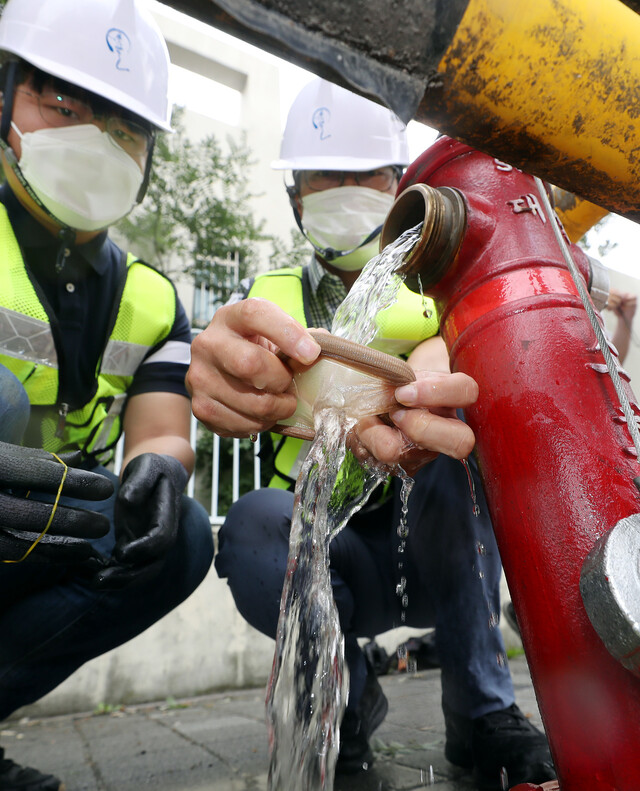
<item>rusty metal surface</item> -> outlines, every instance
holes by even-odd
[[[571,192],[554,187],[552,194],[556,211],[570,240],[576,242],[583,237],[585,233],[603,219],[608,214],[608,210],[589,202]]]
[[[495,116],[479,112],[475,103],[461,100],[458,94],[447,94],[443,89],[445,79],[439,77],[432,81],[416,114],[416,119],[435,127],[443,133],[457,138],[472,146],[542,178],[571,192],[579,194],[604,208],[636,221],[640,221],[640,181],[628,180],[620,184],[613,183],[610,173],[596,162],[580,157],[579,150],[572,153],[557,147],[549,140],[531,134],[524,121],[519,127],[507,129],[499,125]],[[550,117],[549,122],[555,127],[554,119]]]
[[[635,39],[640,36],[639,20],[618,2],[601,4],[606,13],[598,22],[584,16],[578,0],[559,0],[545,4],[552,9],[542,23],[528,18],[524,23],[517,4],[511,9],[501,0],[474,0],[437,72],[430,81],[415,117],[446,133],[621,215],[640,221],[640,148],[637,143],[639,135],[640,97]],[[599,32],[598,26],[614,18],[615,40]]]
[[[386,0],[282,0],[169,0],[169,5],[341,85],[390,107],[406,122],[414,116],[423,93],[428,74],[437,67],[469,0],[396,0],[391,4]]]

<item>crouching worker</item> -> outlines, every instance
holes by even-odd
[[[357,640],[403,624],[421,628],[434,626],[442,671],[442,704],[446,726],[445,756],[453,763],[473,771],[480,791],[500,791],[502,766],[513,782],[543,782],[555,776],[545,735],[534,728],[516,704],[502,636],[489,617],[499,611],[500,560],[475,460],[468,458],[481,511],[475,516],[466,471],[459,461],[473,450],[474,434],[455,412],[473,403],[479,394],[476,383],[463,373],[451,374],[433,303],[403,288],[395,305],[385,312],[374,346],[408,356],[418,381],[395,391],[402,408],[391,412],[392,426],[376,418],[362,419],[355,429],[361,444],[380,462],[400,465],[416,479],[409,501],[404,574],[409,605],[403,610],[398,594],[398,529],[401,508],[400,487],[389,498],[379,491],[330,543],[332,588],[344,635],[351,690],[341,727],[338,772],[358,772],[372,764],[371,736],[387,715],[387,699]],[[333,315],[378,247],[381,226],[393,202],[401,171],[409,161],[405,127],[390,111],[323,80],[314,80],[299,93],[290,111],[276,168],[293,171],[288,193],[296,219],[312,247],[306,267],[271,271],[243,283],[195,342],[188,380],[195,414],[217,433],[242,437],[268,429],[294,412],[296,398],[287,390],[292,375],[274,352],[279,348],[298,363],[310,364],[320,351],[304,327],[331,327]],[[246,494],[232,506],[220,531],[216,570],[228,583],[239,611],[256,629],[275,637],[287,562],[289,533],[294,504],[293,487],[304,445],[296,438],[279,438],[276,443],[272,487]]]
[[[0,719],[47,694],[87,661],[135,637],[186,599],[204,578],[213,558],[212,536],[206,510],[182,494],[194,464],[189,438],[190,404],[184,381],[189,360],[190,327],[171,281],[109,240],[108,227],[128,214],[145,195],[156,131],[169,130],[168,51],[156,23],[137,0],[9,0],[0,20],[1,91],[0,143],[6,182],[0,189],[0,406],[12,415],[0,425],[0,439],[36,450],[0,445],[0,484],[4,516],[0,526]],[[56,791],[62,785],[56,778],[15,764],[0,751],[0,790]],[[31,501],[58,501],[49,531],[33,546],[46,526],[35,502],[27,509],[19,498],[29,488]],[[121,480],[105,468],[121,434],[125,434]],[[9,501],[15,517],[6,518]]]

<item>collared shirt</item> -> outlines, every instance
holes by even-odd
[[[307,305],[309,314],[310,326],[331,330],[333,318],[338,308],[347,295],[347,289],[339,276],[329,273],[312,253],[310,263],[303,268],[309,280],[309,296]],[[251,277],[243,279],[229,299],[227,305],[246,299],[256,278]]]
[[[51,234],[24,209],[8,186],[4,184],[0,189],[0,200],[4,205],[22,252],[28,274],[40,298],[56,320],[51,326],[58,350],[60,389],[59,401],[68,403],[74,409],[90,400],[95,390],[96,369],[109,336],[113,313],[118,304],[119,269],[124,252],[103,232],[84,245],[66,245]],[[176,316],[172,330],[162,346],[171,352],[161,356],[156,348],[139,368],[129,389],[129,396],[148,392],[173,392],[188,396],[184,380],[189,361],[190,326],[182,305],[177,299]]]

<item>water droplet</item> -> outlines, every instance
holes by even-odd
[[[401,514],[400,521],[397,528],[397,534],[400,539],[397,552],[399,556],[403,556],[406,546],[406,539],[409,535],[409,531],[407,519],[408,511],[408,501],[413,485],[413,480],[404,474],[401,475],[402,485],[400,494],[401,506]],[[406,623],[406,609],[408,601],[408,597],[406,593],[406,587],[407,581],[405,576],[401,575],[396,586],[396,593],[401,599],[401,608],[400,619],[401,623]],[[398,562],[398,570],[400,573],[403,568],[403,562],[399,557]]]
[[[508,773],[505,767],[502,767],[500,771],[500,785],[501,791],[508,791],[509,787]]]
[[[461,463],[462,463],[465,469],[467,476],[470,492],[471,498],[473,505],[473,515],[478,517],[480,513],[480,509],[477,500],[475,485],[467,459],[461,459]]]
[[[481,542],[477,542],[477,550],[478,554],[483,556],[486,555],[486,547]]]
[[[480,579],[484,579],[485,578],[485,574],[483,570],[480,570],[479,573],[479,577]]]

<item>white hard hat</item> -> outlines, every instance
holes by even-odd
[[[170,108],[168,100],[168,81],[169,59],[167,47],[155,20],[139,0],[9,0],[0,18],[0,49],[18,56],[43,71],[96,94],[135,113],[159,128],[170,131]]]
[[[306,170],[313,169],[364,171],[388,165],[406,165],[410,162],[405,125],[391,110],[320,78],[313,80],[303,88],[294,101],[290,109],[281,145],[280,158],[271,164],[274,169]]]

